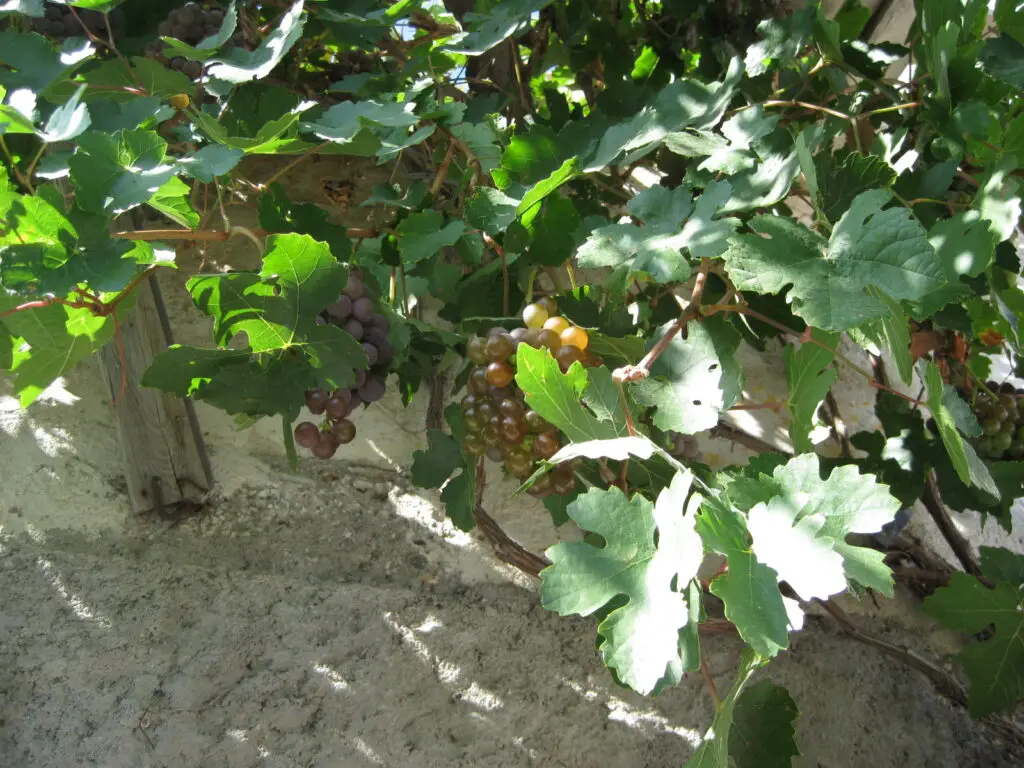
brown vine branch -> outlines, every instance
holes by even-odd
[[[174,240],[186,240],[210,242],[227,241],[240,228],[235,228],[231,230],[195,230],[173,229],[152,229],[148,230],[115,232],[110,235],[114,238],[139,241]],[[387,231],[364,228],[353,227],[347,229],[347,235],[352,238],[362,239],[375,237]],[[257,228],[248,228],[250,233],[258,237],[265,237],[273,233]]]
[[[689,322],[699,316],[701,309],[700,305],[711,264],[709,257],[703,257],[693,288],[689,305],[673,325],[641,360],[638,364],[625,366],[613,371],[613,379],[620,383],[637,381],[646,378],[650,373],[650,368],[674,339],[686,326]]]
[[[898,646],[859,628],[848,615],[838,606],[831,602],[817,601],[840,625],[845,633],[856,641],[875,648],[884,654],[923,674],[930,679],[940,693],[954,703],[962,707],[967,707],[967,691],[963,684],[955,677],[927,659],[908,649]],[[1024,752],[1024,731],[1008,718],[997,716],[986,716],[980,720],[991,728],[1010,744],[1018,754]]]
[[[929,471],[921,497],[921,501],[944,538],[966,571],[980,580],[985,581],[981,571],[980,564],[970,544],[956,528],[938,492],[934,471]]]
[[[493,239],[490,235],[485,232],[481,231],[481,235],[486,245],[494,251],[499,256],[502,268],[503,286],[503,316],[508,317],[510,313],[510,280],[506,258],[506,253],[503,247]]]
[[[746,432],[720,419],[717,425],[709,430],[709,434],[712,438],[728,440],[757,453],[777,452],[789,455],[787,451],[783,449]]]

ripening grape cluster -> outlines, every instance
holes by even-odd
[[[465,429],[464,448],[468,453],[502,463],[511,475],[523,480],[532,475],[538,461],[551,458],[562,445],[557,429],[525,404],[525,394],[515,383],[515,352],[522,343],[538,348],[546,345],[564,371],[576,361],[589,365],[597,362],[585,352],[589,342],[587,332],[557,315],[557,306],[552,299],[546,298],[526,307],[523,313],[525,326],[509,331],[501,327],[492,328],[486,335],[471,338],[467,346],[467,356],[475,365],[470,374],[466,394],[461,402]],[[577,485],[572,462],[560,465],[537,481],[527,492],[542,498],[550,494],[566,495],[572,492]]]
[[[33,31],[57,40],[62,40],[72,37],[86,37],[85,29],[97,36],[106,39],[107,35],[107,23],[100,11],[76,9],[77,17],[72,12],[69,6],[46,2],[44,6],[44,15],[39,18],[33,18],[31,24]],[[110,30],[116,41],[124,25],[124,13],[120,8],[112,10],[109,15]]]
[[[973,441],[975,449],[981,456],[993,459],[1018,460],[1024,458],[1024,389],[1018,389],[1008,382],[1001,385],[989,381],[986,386],[993,394],[983,391],[979,392],[975,400],[974,411],[983,431],[983,435]]]
[[[318,388],[306,392],[306,405],[311,414],[324,417],[320,426],[308,420],[300,423],[293,429],[296,443],[312,452],[314,456],[325,459],[332,457],[340,446],[351,442],[356,434],[356,427],[349,418],[359,406],[380,400],[385,393],[388,368],[393,358],[393,351],[387,339],[389,322],[386,316],[377,312],[375,303],[360,271],[352,270],[341,296],[320,315],[317,324],[331,324],[337,326],[360,342],[368,361],[368,370],[356,370],[356,382],[353,387],[330,390]]]
[[[171,37],[193,46],[219,31],[224,19],[224,10],[214,5],[207,3],[188,2],[181,7],[171,11],[165,20],[159,24],[157,31],[160,36]],[[202,75],[203,63],[180,57],[174,57],[166,60],[167,66],[174,70],[180,71],[187,76],[194,79]],[[163,59],[162,53],[166,46],[161,40],[156,40],[146,45],[146,55],[151,58]],[[227,44],[241,47],[245,43],[245,37],[241,30],[237,30]]]

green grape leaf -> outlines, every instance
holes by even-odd
[[[528,345],[520,344],[516,354],[516,382],[523,391],[529,406],[561,431],[573,442],[584,442],[594,440],[609,440],[625,434],[625,428],[613,422],[599,419],[584,408],[580,400],[588,386],[587,369],[575,362],[564,375],[547,348],[534,349]]]
[[[626,158],[644,155],[657,146],[668,133],[681,131],[685,128],[704,129],[713,127],[723,116],[743,75],[743,67],[738,57],[730,61],[723,81],[706,84],[694,79],[682,78],[666,85],[655,97],[629,120],[614,125],[606,130],[594,150],[587,157],[582,170],[586,173],[599,171],[615,163],[625,153]]]
[[[208,403],[232,415],[243,414],[253,417],[282,415],[289,423],[298,417],[304,404],[304,392],[318,383],[314,370],[302,360],[291,360],[284,356],[267,356],[261,361],[248,350],[212,349],[173,345],[154,359],[142,377],[143,386],[160,389],[180,397],[188,396]]]
[[[0,73],[0,85],[11,91],[24,87],[36,93],[40,93],[57,80],[73,71],[77,66],[91,57],[95,52],[94,44],[83,38],[68,38],[59,49],[45,37],[33,32],[27,33],[13,29],[0,30],[0,62],[13,70]]]
[[[986,466],[977,455],[972,446],[963,440],[959,430],[963,430],[970,436],[980,435],[980,428],[966,404],[957,397],[954,390],[942,381],[941,373],[935,363],[923,360],[919,362],[918,374],[927,387],[927,405],[934,418],[943,444],[960,480],[967,486],[975,485],[994,498],[999,499],[1000,493]]]
[[[451,435],[436,429],[429,429],[427,433],[428,449],[414,452],[412,466],[410,471],[412,481],[416,486],[424,488],[440,488],[456,470],[465,466],[463,454],[458,441]]]
[[[328,244],[331,254],[339,261],[347,260],[352,253],[352,246],[345,227],[331,222],[328,212],[320,206],[310,203],[296,203],[290,200],[284,188],[279,183],[275,183],[260,197],[258,206],[260,225],[269,232],[280,233],[293,232],[310,236],[314,239]]]
[[[991,76],[1004,82],[1019,90],[1024,90],[1024,44],[1006,35],[1001,35],[997,37],[987,39],[983,42],[978,60],[982,70]]]
[[[627,208],[633,217],[645,223],[641,228],[629,223],[619,223],[597,229],[578,250],[577,261],[580,266],[590,268],[602,267],[625,268],[624,278],[634,275],[648,275],[658,283],[683,282],[690,276],[690,263],[681,251],[686,248],[693,258],[716,257],[728,248],[728,239],[734,231],[738,221],[732,218],[716,219],[718,210],[729,198],[731,189],[727,183],[713,183],[695,200],[687,188],[681,187],[671,190],[661,186],[651,186],[629,201]]]
[[[885,314],[886,306],[866,293],[867,286],[882,286],[887,294],[895,299],[918,300],[945,284],[945,277],[923,229],[905,208],[882,209],[892,196],[888,190],[872,190],[858,196],[834,229],[829,240],[792,220],[771,216],[756,216],[749,223],[757,234],[735,236],[723,256],[737,289],[776,294],[789,286],[788,299],[795,313],[811,325],[827,330],[844,330]]]
[[[339,296],[346,282],[346,270],[330,253],[328,246],[305,235],[286,234],[271,236],[260,273],[237,272],[220,275],[193,277],[187,284],[196,306],[214,319],[214,339],[223,347],[237,334],[245,333],[252,351],[259,353],[304,345],[304,340],[315,327],[318,314]],[[354,367],[366,368],[366,359],[354,337],[352,341],[351,352]],[[344,386],[345,382],[337,382],[335,386]]]
[[[453,220],[446,223],[442,214],[435,211],[421,211],[409,215],[401,222],[396,230],[399,240],[398,246],[404,263],[409,266],[431,258],[437,254],[445,247],[454,245],[465,233],[465,223],[460,220]]]
[[[721,382],[723,373],[721,360],[710,332],[700,323],[690,323],[688,336],[684,339],[678,334],[664,350],[651,368],[651,376],[631,385],[628,390],[639,405],[655,408],[653,422],[659,429],[676,431],[686,434],[696,434],[717,424],[720,412],[725,405]],[[660,330],[659,337],[669,330],[673,323],[669,323]]]
[[[467,201],[465,211],[465,220],[471,227],[482,230],[492,235],[497,235],[515,220],[518,201],[493,188],[487,187],[480,187]]]
[[[1009,712],[1024,696],[1024,572],[1024,557],[1009,550],[982,546],[980,550],[981,570],[993,585],[990,589],[974,577],[962,572],[953,573],[948,586],[939,589],[924,601],[923,610],[949,628],[971,634],[987,632],[989,638],[972,644],[955,656],[965,670],[970,683],[968,709],[977,718],[1000,712]]]
[[[742,639],[762,657],[771,658],[788,646],[788,634],[791,624],[787,606],[778,588],[778,576],[771,568],[757,561],[748,544],[748,535],[742,515],[737,510],[717,499],[708,498],[697,519],[696,528],[706,548],[725,556],[728,562],[728,571],[711,580],[710,591],[724,602],[726,616],[736,627]]]
[[[237,28],[237,14],[235,0],[231,0],[224,12],[223,20],[217,32],[204,38],[194,47],[172,37],[163,36],[161,39],[166,43],[171,50],[167,57],[180,56],[193,60],[205,61],[214,56],[219,48],[229,41]]]
[[[988,268],[995,256],[998,237],[990,222],[974,209],[958,213],[952,217],[938,220],[929,230],[928,237],[946,277],[946,284],[926,295],[918,302],[913,303],[911,315],[915,320],[922,320],[930,317],[948,304],[958,301],[970,295],[970,288],[959,279],[964,276],[977,277]]]
[[[800,519],[821,516],[826,520],[817,535],[833,539],[834,549],[843,557],[843,568],[847,578],[888,596],[892,596],[892,576],[880,552],[846,543],[846,537],[852,533],[876,533],[892,520],[901,506],[885,485],[878,483],[873,475],[860,473],[854,466],[842,466],[833,470],[824,481],[818,475],[818,457],[812,454],[802,454],[775,469],[770,479],[762,475],[762,482],[767,483],[767,488],[783,497]]]
[[[486,13],[467,13],[464,20],[471,31],[453,39],[446,47],[449,52],[472,56],[483,54],[530,24],[532,14],[541,10],[550,4],[552,0],[504,0],[490,6]]]
[[[806,453],[814,450],[814,446],[809,437],[817,410],[827,393],[838,377],[838,373],[833,364],[835,358],[834,351],[839,339],[839,334],[829,334],[814,329],[811,336],[825,346],[806,342],[797,347],[792,344],[787,345],[783,353],[789,392],[787,403],[791,416],[789,434],[797,453]]]
[[[181,72],[169,69],[154,59],[150,59],[134,55],[130,60],[130,66],[126,66],[125,61],[119,58],[106,61],[82,74],[82,78],[88,85],[108,89],[104,95],[104,99],[133,102],[139,98],[135,92],[141,85],[148,95],[166,98],[178,94],[191,92],[195,86],[194,82]]]
[[[778,66],[787,64],[796,57],[813,33],[816,17],[816,6],[813,4],[781,19],[768,18],[758,24],[757,30],[763,39],[748,47],[745,60],[747,76],[753,77],[763,74],[773,65]]]
[[[314,122],[301,123],[301,128],[312,133],[321,139],[340,144],[347,144],[353,142],[361,131],[368,126],[390,128],[406,128],[414,125],[420,120],[413,112],[416,106],[415,102],[379,102],[370,100],[356,102],[348,101],[342,102],[331,107]]]
[[[453,135],[464,142],[471,149],[480,165],[481,170],[485,173],[490,173],[500,165],[501,159],[501,151],[497,143],[498,138],[494,129],[489,123],[461,123],[451,126],[450,130]]]
[[[801,754],[795,740],[795,722],[800,713],[797,706],[786,688],[765,679],[749,687],[740,694],[732,713],[732,725],[728,734],[729,756],[735,763],[736,768],[791,768],[792,758]]]
[[[85,210],[92,212],[121,213],[146,202],[174,175],[174,166],[166,161],[167,142],[155,132],[146,130],[124,130],[110,135],[93,132],[87,132],[78,138],[78,150],[68,161],[72,182],[76,190],[76,202]]]
[[[610,439],[603,439],[571,443],[563,447],[548,461],[555,465],[577,458],[588,458],[595,459],[603,457],[619,461],[623,461],[631,457],[647,460],[655,453],[655,446],[648,438],[639,436],[627,436]]]
[[[196,228],[200,221],[200,216],[192,207],[190,202],[191,188],[179,178],[172,176],[148,199],[147,204],[183,227],[190,229]]]
[[[819,210],[830,222],[836,222],[849,208],[856,197],[862,193],[872,189],[892,187],[896,180],[896,173],[882,157],[875,155],[865,155],[851,151],[841,151],[836,153],[822,152],[815,156],[813,162],[817,178],[828,182],[821,186],[819,198]]]
[[[68,101],[54,110],[48,119],[46,126],[36,134],[46,143],[68,141],[78,136],[90,127],[90,116],[88,107],[80,101],[86,90],[87,86],[83,84],[79,87]]]
[[[911,342],[908,319],[901,306],[887,295],[871,285],[868,289],[869,294],[886,306],[887,312],[880,319],[881,326],[891,355],[895,363],[901,380],[908,385],[912,383],[913,371],[913,362],[910,351]]]
[[[988,220],[1000,242],[1008,239],[1013,236],[1017,224],[1022,214],[1022,201],[1019,182],[1013,174],[1018,165],[1017,158],[1012,156],[1004,158],[979,180],[981,185],[974,203],[983,218]]]
[[[690,610],[682,590],[696,575],[703,556],[702,544],[694,528],[694,513],[700,502],[699,496],[686,504],[693,476],[679,471],[654,504],[638,495],[629,500],[616,486],[607,490],[592,488],[569,505],[568,514],[583,530],[598,534],[605,540],[602,549],[585,542],[561,542],[546,551],[552,565],[541,572],[541,605],[561,615],[592,615],[621,596],[629,601],[609,612],[597,627],[603,659],[619,680],[643,695],[654,690],[663,677],[685,664],[680,652],[680,632],[690,621]]]
[[[205,146],[195,153],[178,159],[177,166],[181,171],[198,180],[205,183],[213,183],[214,179],[225,175],[235,168],[244,156],[244,150],[215,144]]]
[[[531,187],[517,206],[516,212],[523,224],[528,227],[540,211],[540,204],[545,198],[564,184],[579,174],[579,167],[577,158],[570,158],[548,176]]]
[[[740,710],[741,718],[741,727],[745,729],[738,742],[734,742],[732,731],[738,705],[738,700],[742,701],[743,693],[753,674],[765,664],[765,660],[749,650],[744,650],[734,684],[726,696],[717,706],[712,724],[700,745],[684,768],[729,768],[734,764],[739,768],[747,768],[748,763],[733,763],[737,758],[732,755],[735,748],[741,760],[747,756],[742,747],[743,738],[752,726],[752,716],[749,703]],[[773,726],[780,719],[785,719],[786,713],[773,713]]]
[[[446,484],[442,491],[440,498],[445,507],[446,513],[456,527],[463,531],[470,531],[474,525],[473,513],[476,505],[476,478],[473,466],[468,466]]]
[[[14,394],[18,396],[21,406],[27,408],[46,388],[78,362],[90,356],[112,338],[115,329],[113,316],[97,317],[90,310],[70,307],[60,304],[51,304],[40,308],[12,313],[3,319],[7,330],[16,337],[20,337],[28,347],[27,351],[16,353],[11,371],[14,375]],[[18,303],[11,297],[0,300],[0,307],[7,310]]]
[[[265,78],[277,66],[291,49],[301,35],[303,26],[302,18],[303,0],[297,0],[281,18],[276,28],[252,51],[241,48],[232,48],[226,53],[213,59],[207,71],[211,78],[237,84]]]

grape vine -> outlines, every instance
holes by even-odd
[[[951,516],[982,514],[1010,532],[1024,492],[1024,362],[1020,354],[1024,125],[1024,10],[1009,0],[918,1],[905,39],[885,43],[876,13],[852,0],[829,10],[813,1],[788,14],[774,2],[619,0],[153,2],[12,0],[0,14],[0,365],[25,408],[72,367],[109,343],[117,347],[140,285],[211,245],[259,255],[246,269],[206,262],[181,282],[213,331],[209,345],[173,345],[154,358],[140,384],[207,403],[246,422],[276,418],[293,467],[301,469],[295,445],[326,461],[358,437],[359,413],[394,390],[403,403],[430,396],[426,443],[409,469],[414,484],[436,489],[454,526],[483,531],[503,557],[540,579],[540,602],[559,615],[594,616],[600,656],[618,682],[646,695],[663,692],[687,675],[704,676],[715,708],[713,727],[692,758],[691,766],[790,765],[799,702],[761,675],[819,604],[850,637],[914,668],[1024,754],[1024,734],[1007,716],[1024,696],[1024,647],[1019,644],[1022,556],[994,547],[975,554]],[[899,582],[925,596],[923,611],[965,636],[956,671],[866,633],[833,600],[844,593],[892,596]],[[535,555],[512,541],[483,509],[483,488],[500,474],[543,503],[555,526],[575,526],[584,536]],[[336,169],[341,158],[386,168],[385,181],[366,191],[348,179],[324,179],[318,202],[293,198],[283,181],[316,163]],[[899,531],[915,506],[926,510],[964,569],[950,574]],[[732,688],[721,696],[701,653],[717,632],[735,632],[746,645]],[[786,397],[761,403],[751,397],[742,361],[753,352],[780,356]],[[843,418],[839,379],[861,379],[875,396],[875,425],[855,432]],[[735,414],[770,410],[784,417],[789,441],[770,442],[736,427]],[[751,458],[731,465],[705,458],[700,445],[709,436],[744,445]],[[285,158],[270,172],[254,171],[265,157]]]

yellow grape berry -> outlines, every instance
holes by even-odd
[[[549,317],[547,310],[539,304],[535,303],[526,306],[523,311],[522,317],[525,325],[529,328],[542,328]]]
[[[573,346],[585,351],[589,343],[589,337],[585,329],[575,326],[570,326],[561,332],[560,337],[561,344]]]
[[[569,323],[565,318],[558,316],[548,317],[548,320],[544,323],[543,327],[556,333],[560,334],[569,327]]]
[[[186,94],[180,93],[172,96],[168,99],[169,106],[176,110],[182,110],[188,107],[190,103],[190,97]]]

